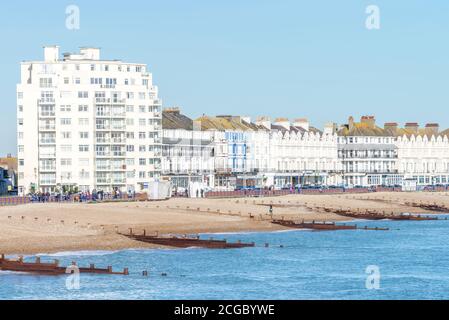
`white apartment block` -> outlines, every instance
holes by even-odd
[[[145,64],[128,63],[117,60],[100,60],[100,48],[81,48],[78,54],[67,53],[60,57],[58,46],[44,47],[44,61],[29,61],[21,63],[21,81],[17,87],[19,182],[19,194],[26,194],[33,190],[47,192],[60,191],[69,189],[84,191],[102,190],[109,193],[114,190],[129,191],[141,191],[152,181],[160,178],[162,142],[162,106],[157,87],[153,85],[152,75]]]

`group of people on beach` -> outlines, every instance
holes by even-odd
[[[122,199],[124,195],[119,189],[115,189],[111,192],[105,192],[101,190],[98,191],[94,189],[92,192],[88,191],[75,193],[64,192],[51,194],[47,192],[40,192],[33,194],[29,195],[31,202],[36,203],[59,202],[78,202],[83,203],[93,201],[117,200]],[[136,193],[130,190],[127,194],[127,199],[133,199],[136,197]]]

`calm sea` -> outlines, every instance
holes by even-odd
[[[368,221],[356,222],[360,225],[389,227],[392,231],[352,231],[320,232],[302,231],[214,235],[214,237],[231,240],[255,241],[259,246],[255,248],[232,250],[206,250],[202,249],[168,250],[129,250],[114,252],[72,252],[41,256],[42,260],[59,259],[64,265],[76,260],[81,266],[95,263],[98,267],[112,265],[115,269],[130,268],[130,276],[103,276],[81,275],[79,290],[67,290],[66,277],[34,276],[0,271],[0,299],[449,299],[449,220],[417,222]],[[144,269],[149,271],[149,277],[141,276]],[[270,248],[264,248],[263,243],[270,243]]]

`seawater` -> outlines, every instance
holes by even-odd
[[[40,256],[42,260],[59,259],[65,266],[76,260],[81,266],[95,263],[98,267],[112,265],[115,270],[130,267],[130,276],[80,275],[80,290],[68,290],[66,286],[67,276],[52,277],[0,272],[0,299],[170,299],[350,299],[449,299],[449,220],[434,221],[357,221],[358,225],[389,227],[391,231],[347,231],[325,232],[297,231],[266,233],[225,234],[213,236],[231,241],[239,240],[258,243],[258,247],[235,250],[209,250],[196,248],[177,250],[143,250],[67,252]],[[377,266],[380,272],[379,289],[367,289],[367,266]],[[149,277],[141,276],[144,269],[149,271]],[[263,246],[269,242],[269,249]]]

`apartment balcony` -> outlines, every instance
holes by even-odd
[[[110,158],[111,156],[111,152],[96,152],[96,157],[103,158]]]
[[[111,112],[98,112],[97,110],[96,115],[96,117],[100,117],[109,118],[111,117]]]
[[[125,158],[126,156],[126,152],[113,152],[112,155],[112,157],[119,158]]]
[[[126,165],[122,165],[124,166],[113,166],[111,169],[112,172],[123,172],[127,170],[127,169]]]
[[[95,98],[94,102],[99,105],[103,105],[120,104],[118,105],[126,104],[126,99],[107,98],[101,97],[97,97],[98,98]],[[102,87],[108,86],[106,87],[110,88],[115,87],[115,85],[103,85]]]
[[[39,154],[39,158],[42,159],[52,159],[56,158],[56,153],[48,153],[46,154]]]
[[[110,99],[109,98],[97,97],[98,98],[94,98],[96,99],[94,100],[96,104],[108,104],[110,103]]]
[[[47,126],[39,126],[39,131],[56,131],[56,126],[54,125],[51,125]]]
[[[112,181],[112,179],[108,178],[97,178],[96,181],[97,184],[100,185],[110,185]]]
[[[126,144],[126,139],[122,138],[124,139],[111,139],[112,144]]]
[[[97,144],[105,144],[109,145],[111,143],[111,139],[99,138],[97,138],[96,141]]]
[[[126,104],[126,99],[112,99],[111,103],[115,105],[122,105]]]
[[[126,184],[126,180],[125,178],[122,178],[118,179],[112,179],[112,184],[117,185],[122,185]]]
[[[56,144],[56,143],[55,139],[40,139],[39,142],[41,145],[51,145]]]
[[[113,126],[111,127],[111,131],[126,131],[126,126],[124,125],[120,126]]]
[[[111,113],[111,118],[124,118],[126,117],[126,113],[124,107],[123,108],[119,108],[122,110],[117,110],[114,108],[112,108]]]
[[[39,112],[39,118],[53,118],[55,117],[55,113],[54,111],[52,112]]]
[[[111,127],[107,125],[97,125],[96,128],[96,130],[110,131],[110,129]]]
[[[96,171],[106,172],[110,172],[111,170],[111,166],[98,166],[97,164],[96,169]]]
[[[55,104],[55,99],[53,98],[42,98],[38,100],[38,104],[45,105],[51,104]]]
[[[40,181],[40,186],[56,186],[56,180],[47,180],[45,181]]]
[[[115,89],[116,85],[112,84],[103,84],[102,83],[101,88],[106,89]]]

